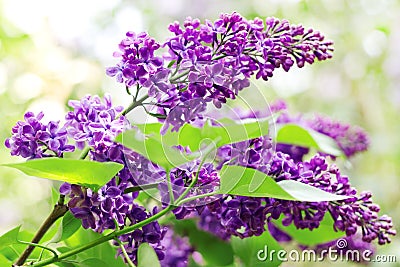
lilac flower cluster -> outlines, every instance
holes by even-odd
[[[255,235],[260,235],[265,229],[265,224],[284,216],[282,222],[285,227],[293,223],[298,229],[311,229],[318,228],[321,221],[327,214],[335,220],[334,230],[344,231],[350,237],[357,233],[362,235],[362,240],[369,243],[376,239],[380,245],[391,242],[389,236],[396,234],[390,217],[385,215],[378,217],[379,207],[371,201],[371,193],[361,193],[359,197],[356,190],[350,184],[347,177],[341,174],[335,165],[329,166],[325,156],[317,155],[305,162],[294,162],[289,155],[278,152],[272,157],[267,173],[277,181],[284,180],[295,180],[335,194],[350,196],[346,200],[334,202],[306,202],[282,200],[270,198],[256,198],[236,196],[226,196],[208,205],[204,212],[200,214],[200,226],[206,230],[214,232],[217,236],[226,239],[233,235],[243,238]]]
[[[119,83],[125,82],[126,86],[129,87],[137,85],[142,85],[148,81],[151,75],[153,75],[164,69],[163,66],[163,58],[155,56],[153,53],[161,47],[154,39],[149,37],[146,33],[137,34],[133,32],[128,32],[125,39],[120,42],[119,47],[120,51],[114,53],[114,57],[121,57],[123,60],[114,67],[107,68],[107,75],[114,77],[114,75]]]
[[[289,114],[287,111],[286,105],[282,105],[280,109],[281,113],[277,120],[277,124],[295,123],[314,130],[330,137],[335,140],[335,141],[339,147],[347,157],[351,157],[358,153],[368,149],[369,141],[367,133],[360,127],[347,124],[342,122],[336,121],[326,116],[317,115],[310,119],[303,118],[301,115],[294,116]],[[283,144],[278,144],[280,150],[290,155],[298,161],[301,161],[304,155],[308,153],[308,149],[301,147]]]
[[[298,67],[303,67],[305,63],[313,64],[315,60],[324,60],[331,58],[332,42],[326,41],[322,34],[311,29],[306,30],[302,25],[290,25],[288,21],[274,18],[267,18],[264,23],[261,19],[247,20],[236,12],[229,14],[222,14],[219,19],[213,22],[207,20],[203,24],[197,19],[187,18],[182,26],[177,22],[170,25],[168,29],[174,35],[161,45],[156,42],[145,33],[136,34],[131,32],[127,32],[127,38],[122,41],[119,46],[121,51],[114,54],[122,59],[116,66],[110,67],[106,71],[109,76],[116,76],[118,82],[124,82],[128,88],[136,84],[138,90],[143,87],[148,89],[148,95],[155,99],[155,109],[158,118],[165,119],[167,125],[165,131],[169,125],[173,126],[172,130],[177,130],[184,123],[196,120],[204,110],[205,102],[212,102],[218,108],[229,99],[234,99],[240,90],[250,85],[249,78],[253,76],[267,80],[273,75],[274,70],[281,67],[287,72],[296,63]],[[166,47],[169,53],[157,58],[155,52],[161,47]],[[183,119],[178,114],[186,114]],[[164,67],[164,62],[169,67]],[[174,114],[174,109],[178,109]],[[200,99],[196,101],[189,100]]]
[[[125,129],[128,125],[127,121],[124,116],[119,116],[119,113],[123,110],[122,106],[113,107],[112,104],[110,95],[106,94],[103,102],[98,95],[93,96],[87,95],[79,101],[77,100],[71,100],[67,103],[74,110],[67,113],[66,118],[66,125],[68,133],[76,142],[76,144],[79,149],[83,149],[86,143],[97,151],[102,152],[106,151],[113,143],[114,138]]]
[[[285,227],[293,224],[296,228],[313,230],[318,227],[325,216],[331,216],[334,221],[333,230],[343,232],[354,247],[362,249],[376,239],[380,245],[390,243],[390,236],[395,235],[391,218],[385,215],[379,216],[380,207],[373,203],[371,193],[365,191],[360,194],[350,185],[348,177],[342,174],[336,166],[328,163],[329,155],[318,154],[306,161],[302,160],[310,149],[286,144],[273,144],[271,137],[265,136],[220,147],[217,152],[215,162],[203,163],[198,159],[172,169],[169,173],[143,156],[115,142],[114,138],[128,128],[128,120],[122,115],[123,107],[113,107],[109,94],[103,98],[88,95],[80,100],[68,101],[72,110],[65,116],[66,122],[63,127],[57,122],[42,123],[43,114],[25,113],[25,121],[20,121],[12,128],[12,136],[4,142],[12,154],[31,159],[52,156],[63,157],[64,152],[72,152],[76,147],[68,144],[68,135],[75,140],[77,148],[90,147],[89,155],[91,160],[102,162],[112,161],[123,164],[124,168],[97,191],[81,186],[65,183],[60,188],[60,193],[69,197],[68,207],[73,215],[82,221],[83,227],[101,233],[108,229],[122,229],[147,219],[158,213],[158,207],[147,209],[137,203],[138,192],[143,185],[158,187],[163,207],[171,205],[170,197],[179,198],[187,188],[192,186],[185,197],[192,197],[216,191],[220,182],[219,172],[224,165],[237,165],[259,170],[277,181],[294,180],[334,194],[348,196],[345,200],[330,202],[309,202],[293,201],[264,197],[250,197],[230,195],[216,196],[193,200],[173,209],[176,220],[199,216],[198,226],[228,241],[232,235],[242,238],[261,235],[267,228],[277,240],[283,242],[292,238],[274,224],[279,218]],[[321,33],[274,18],[247,20],[236,13],[222,15],[214,22],[188,18],[181,26],[177,21],[167,28],[174,35],[161,45],[145,33],[128,32],[114,56],[121,59],[117,65],[107,69],[107,74],[124,83],[129,94],[136,86],[135,102],[140,90],[146,88],[148,97],[153,98],[151,114],[164,122],[161,132],[165,133],[172,125],[172,131],[176,131],[186,123],[201,122],[208,102],[219,108],[230,99],[235,99],[239,92],[250,85],[250,76],[267,81],[276,69],[281,67],[288,72],[295,63],[299,67],[330,58],[333,50],[331,41],[326,41]],[[195,248],[191,247],[186,238],[176,236],[172,230],[154,221],[118,238],[120,242],[131,260],[137,265],[137,249],[144,241],[153,247],[163,266],[187,266],[189,257]],[[286,111],[286,104],[282,101],[272,105],[267,115],[282,110],[277,123],[297,123],[333,138],[348,157],[367,149],[368,138],[362,129],[337,122],[320,116],[310,120],[289,116]],[[264,114],[256,112],[243,117],[259,118]],[[168,53],[161,56],[156,54],[164,47]],[[117,254],[123,256],[123,251],[120,247]]]
[[[357,153],[367,150],[369,144],[369,140],[367,135],[364,130],[357,126],[353,126],[335,121],[327,117],[317,116],[312,119],[306,122],[309,127],[334,139],[347,157],[351,157]]]
[[[196,160],[174,169],[170,173],[172,191],[175,199],[182,195],[183,193],[195,179],[197,179],[188,193],[185,197],[191,197],[216,191],[219,186],[219,177],[216,169],[212,163],[205,163],[199,169],[200,161]],[[194,200],[176,208],[173,211],[177,219],[182,219],[189,216],[195,212],[199,212],[204,206],[207,203],[217,199],[214,197],[207,197]],[[164,206],[167,206],[170,202],[168,189],[168,185],[165,183],[160,183],[159,188],[161,196],[161,200]]]
[[[130,259],[137,265],[137,251],[141,243],[149,243],[154,249],[159,259],[159,260],[163,260],[165,256],[165,247],[161,243],[161,241],[164,237],[167,231],[167,227],[161,227],[157,221],[145,225],[140,229],[138,229],[130,233],[120,236],[119,239],[124,245],[124,247]],[[147,212],[145,208],[136,204],[134,204],[131,209],[127,216],[127,217],[131,224],[135,224],[148,218],[157,213],[157,208],[154,208],[152,212]],[[122,251],[123,250],[119,249],[117,255],[122,255]]]
[[[165,255],[164,259],[160,261],[162,267],[184,267],[188,266],[189,257],[195,249],[191,246],[187,237],[182,237],[178,236],[174,233],[172,228],[170,227],[167,231],[164,237],[161,242],[161,244],[165,249]]]
[[[30,159],[46,157],[63,157],[64,152],[73,152],[76,148],[72,145],[68,144],[68,138],[65,126],[60,126],[60,122],[51,121],[47,124],[43,124],[41,121],[44,115],[42,112],[36,115],[30,111],[24,114],[24,121],[18,121],[12,129],[12,137],[5,140],[5,146],[11,150],[11,155]]]
[[[276,124],[281,125],[292,123],[311,129],[332,138],[345,155],[349,158],[368,149],[369,143],[369,139],[367,134],[360,126],[354,126],[338,121],[336,121],[326,116],[316,115],[312,118],[308,119],[300,114],[295,115],[289,114],[286,102],[282,100],[278,100],[270,104],[269,110],[244,112],[239,113],[241,119],[252,118],[256,118],[258,119],[267,117],[275,113],[280,112]],[[277,143],[275,149],[289,155],[296,162],[301,162],[304,156],[309,153],[309,148],[289,144]],[[245,143],[235,144],[233,146],[228,146],[219,151],[220,153],[224,153],[224,150],[229,150],[237,146],[247,147]],[[250,154],[250,150],[246,152]],[[255,164],[257,163],[252,159]],[[251,140],[254,142],[257,140]]]

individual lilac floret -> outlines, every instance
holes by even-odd
[[[73,108],[73,111],[68,112],[66,116],[66,125],[68,133],[76,142],[78,148],[83,149],[86,143],[97,151],[102,152],[111,146],[115,137],[125,129],[127,128],[128,124],[125,117],[118,114],[123,110],[122,106],[113,107],[111,101],[111,95],[105,95],[103,101],[98,95],[92,96],[88,95],[79,100],[71,100],[68,102],[69,106]]]
[[[165,249],[165,255],[164,259],[160,261],[161,267],[184,267],[188,266],[189,257],[195,249],[191,246],[187,237],[181,237],[173,233],[173,229],[169,228],[161,242],[161,244]]]
[[[50,121],[47,125],[43,124],[41,121],[44,115],[41,111],[36,117],[31,111],[24,114],[24,121],[18,121],[12,129],[12,137],[5,139],[5,146],[11,150],[11,155],[16,156],[21,156],[29,159],[47,157],[63,157],[63,152],[73,152],[75,148],[73,145],[69,145],[68,142],[67,132],[65,127],[60,127],[59,122]]]

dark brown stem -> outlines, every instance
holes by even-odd
[[[68,210],[68,208],[64,203],[65,196],[64,195],[60,195],[60,197],[57,203],[50,214],[41,226],[33,238],[31,242],[32,243],[36,243],[37,245],[45,234],[50,228],[59,218],[63,217]],[[24,251],[13,265],[14,267],[23,265],[33,251],[35,247],[30,245]]]

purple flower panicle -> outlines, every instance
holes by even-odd
[[[68,144],[68,139],[67,132],[64,126],[60,126],[60,122],[51,121],[47,124],[43,124],[41,121],[44,115],[42,112],[36,115],[30,111],[24,114],[24,121],[18,121],[12,129],[12,137],[5,139],[5,146],[11,150],[11,155],[30,159],[46,157],[62,157],[65,152],[73,152],[76,148],[72,145]]]
[[[267,80],[272,77],[275,70],[282,67],[285,71],[289,71],[295,63],[299,67],[303,67],[307,63],[311,64],[318,60],[325,60],[332,57],[332,42],[326,40],[320,32],[305,28],[300,25],[292,25],[287,21],[274,18],[248,20],[235,12],[231,14],[223,14],[213,22],[207,20],[202,24],[199,19],[188,17],[181,26],[178,21],[170,24],[168,29],[173,35],[160,45],[145,33],[137,34],[129,31],[126,38],[122,40],[119,46],[120,51],[113,54],[121,59],[115,66],[107,68],[107,75],[116,77],[118,82],[124,82],[128,89],[133,86],[148,88],[148,93],[156,102],[154,109],[161,120],[165,119],[167,125],[172,125],[172,131],[179,129],[184,122],[191,122],[204,113],[205,109],[199,103],[212,102],[218,109],[229,99],[235,99],[239,92],[250,85],[249,77],[253,76]],[[155,54],[161,48],[165,48],[168,52],[161,56]],[[197,98],[198,102],[189,102]],[[190,111],[197,110],[197,115]],[[188,105],[187,109],[181,108]]]
[[[66,125],[68,133],[76,142],[78,148],[82,149],[86,144],[98,151],[104,151],[112,145],[115,137],[129,126],[125,117],[118,114],[123,110],[122,106],[113,107],[112,104],[110,95],[105,95],[103,101],[98,95],[92,96],[88,95],[79,100],[71,100],[67,103],[74,110],[67,113],[66,118]]]

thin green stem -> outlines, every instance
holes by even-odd
[[[140,100],[134,101],[124,110],[120,113],[121,114],[116,117],[122,116],[120,115],[124,116],[130,112],[130,111],[139,106],[142,105],[145,100],[149,98],[149,97],[146,93],[146,95],[139,99]]]
[[[174,205],[175,201],[173,191],[172,184],[171,180],[170,171],[168,168],[166,171],[167,182],[169,194],[170,201],[170,205]]]
[[[172,83],[177,80],[187,75],[188,73],[189,75],[190,70],[185,70],[187,71],[184,71],[178,75],[174,77],[172,77],[168,80]]]
[[[152,184],[147,184],[135,186],[127,188],[124,190],[124,194],[133,193],[131,192],[136,192],[144,190],[153,188],[157,188],[159,184],[160,183],[150,183]]]
[[[42,248],[42,249],[50,251],[54,255],[53,257],[57,258],[58,256],[57,252],[54,250],[50,248],[43,245],[42,245],[35,243],[19,240],[18,239],[18,243],[32,246]]]
[[[189,186],[185,190],[178,198],[176,201],[176,203],[179,203],[189,192],[197,182],[199,177],[199,175],[201,168],[204,164],[204,163],[208,156],[213,150],[208,151],[210,152],[205,153],[207,154],[202,158],[202,160],[199,165],[196,175],[192,181],[191,182]],[[178,204],[177,206],[179,206]]]
[[[132,261],[131,260],[122,242],[117,238],[115,240],[119,243],[121,250],[126,260],[127,264],[131,267],[136,267]]]
[[[161,217],[172,210],[175,207],[169,206],[158,213],[144,220],[133,225],[129,226],[125,228],[111,233],[98,239],[78,247],[67,252],[61,254],[56,258],[50,258],[33,264],[32,266],[36,267],[45,266],[52,263],[57,262],[91,248],[98,245],[116,238],[121,235],[129,233],[160,218]]]
[[[80,154],[79,159],[83,159],[82,160],[86,158],[90,150],[90,147],[85,147],[82,151],[81,156]]]
[[[181,205],[194,200],[210,196],[213,196],[219,194],[218,192],[211,192],[209,193],[208,193],[197,195],[190,197],[184,199],[179,201],[176,205],[178,206],[182,206]]]
[[[155,183],[151,184],[148,184],[140,185],[129,187],[124,190],[124,194],[126,194],[140,191],[153,188],[157,188],[157,186],[161,183]]]

